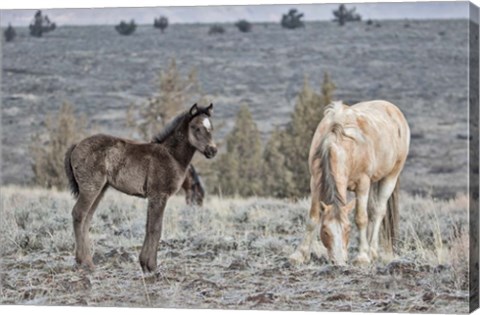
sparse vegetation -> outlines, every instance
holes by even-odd
[[[10,42],[14,40],[16,36],[16,33],[13,27],[9,24],[9,26],[5,29],[4,34],[4,38],[6,42]]]
[[[35,15],[34,18],[33,22],[29,25],[30,35],[34,37],[42,37],[43,34],[46,33],[50,32],[56,29],[56,24],[50,21],[49,17],[47,15],[43,16],[41,10],[38,10]]]
[[[225,32],[225,30],[223,26],[216,24],[211,26],[208,33],[209,35],[224,34]]]
[[[154,19],[154,27],[160,29],[162,33],[163,33],[168,26],[169,25],[169,21],[167,17],[163,16],[162,16],[157,19]]]
[[[71,145],[79,141],[86,135],[85,126],[85,117],[75,117],[73,105],[65,102],[60,108],[57,116],[48,116],[46,120],[46,128],[45,133],[41,132],[36,134],[32,137],[32,143],[30,147],[30,152],[33,159],[32,166],[34,175],[33,180],[33,184],[49,188],[55,187],[59,189],[65,189],[67,186],[67,180],[64,169],[64,157],[67,150]]]
[[[70,211],[74,203],[69,193],[18,187],[2,187],[3,214],[1,222],[2,288],[0,295],[0,304],[20,304],[158,307],[201,307],[262,309],[319,311],[418,312],[468,313],[467,273],[468,267],[468,212],[468,198],[461,195],[449,201],[440,201],[427,197],[414,197],[404,194],[400,197],[402,217],[398,257],[392,258],[385,257],[371,268],[360,268],[350,265],[339,267],[329,265],[324,258],[315,256],[309,264],[293,266],[286,260],[304,234],[304,218],[310,200],[294,202],[256,198],[243,199],[210,197],[202,209],[185,206],[183,198],[179,196],[170,199],[165,212],[163,233],[158,255],[161,266],[156,273],[142,276],[138,265],[139,244],[143,241],[146,213],[146,201],[109,190],[94,217],[91,236],[95,250],[94,259],[103,265],[91,274],[79,272],[74,266],[73,256],[74,242]],[[352,233],[351,252],[355,250],[356,240]],[[437,235],[441,232],[441,246]]]
[[[360,15],[356,13],[356,8],[348,9],[347,8],[344,4],[341,4],[338,9],[333,11],[333,15],[335,16],[334,21],[337,22],[341,26],[348,22],[356,22],[361,21],[361,17]]]
[[[115,26],[115,30],[120,34],[126,36],[133,34],[135,31],[137,26],[134,20],[132,19],[129,23],[122,21],[117,25]]]
[[[252,24],[246,20],[239,20],[239,21],[235,23],[235,25],[239,30],[240,31],[246,33],[246,32],[250,32],[252,29]]]
[[[302,19],[304,16],[304,14],[297,11],[297,9],[290,9],[288,13],[287,14],[283,14],[281,21],[281,27],[289,29],[304,28],[305,26],[304,21],[303,23]]]

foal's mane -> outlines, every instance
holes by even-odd
[[[206,115],[210,117],[210,113],[208,109],[201,107],[197,107],[197,110],[193,116],[191,115],[189,110],[186,110],[179,114],[168,123],[158,134],[153,137],[151,142],[156,143],[162,143],[172,134],[173,134],[177,127],[181,124],[187,119],[190,121],[194,118],[202,114]]]
[[[189,112],[188,111],[184,111],[171,120],[158,134],[153,137],[152,142],[159,143],[161,143],[167,139],[174,131],[184,120],[189,114]]]

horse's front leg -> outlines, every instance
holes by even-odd
[[[320,208],[318,196],[316,194],[312,194],[311,206],[307,223],[306,232],[302,242],[297,249],[289,258],[290,262],[294,264],[300,264],[309,261],[311,256],[312,246],[316,255],[323,255],[326,251],[321,246],[318,241],[319,230],[320,220]]]
[[[357,256],[354,261],[354,263],[361,264],[366,264],[370,263],[369,250],[369,245],[367,237],[367,226],[369,221],[367,208],[368,204],[369,191],[370,187],[370,181],[367,177],[363,178],[357,186],[356,192],[356,205],[355,222],[359,231],[359,252]]]
[[[148,199],[148,206],[146,230],[145,240],[139,258],[141,267],[144,272],[151,272],[156,270],[157,266],[157,250],[162,231],[162,224],[164,211],[168,197],[167,195],[159,195]]]

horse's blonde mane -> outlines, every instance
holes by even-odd
[[[345,109],[344,104],[340,101],[330,103],[324,110],[324,117],[329,123],[328,131],[324,136],[317,152],[317,156],[320,160],[321,174],[319,185],[319,190],[321,195],[322,201],[333,206],[337,215],[341,216],[340,208],[345,205],[346,202],[338,189],[335,177],[335,171],[332,167],[330,159],[331,159],[332,149],[335,145],[336,142],[345,138],[352,138],[350,135],[346,134],[344,127],[345,119]],[[342,216],[341,219],[345,219]]]

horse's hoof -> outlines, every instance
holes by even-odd
[[[326,248],[321,245],[317,242],[316,242],[312,244],[312,252],[319,258],[324,257],[328,257],[328,254]]]
[[[372,260],[377,260],[378,256],[377,250],[372,248],[370,248],[370,256]]]
[[[354,259],[353,264],[355,265],[362,266],[367,265],[371,263],[371,261],[367,253],[361,253]]]
[[[303,264],[305,261],[306,260],[304,255],[299,251],[297,251],[292,254],[292,255],[289,256],[289,261],[292,265],[296,265]]]

